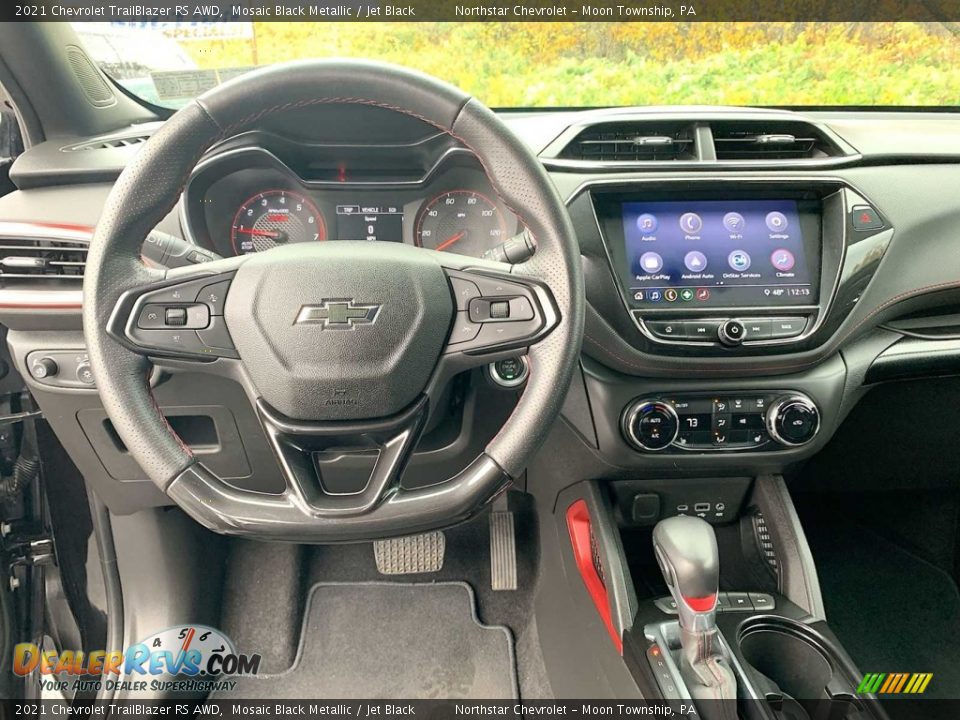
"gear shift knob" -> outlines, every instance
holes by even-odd
[[[653,533],[653,543],[658,563],[678,608],[680,627],[687,631],[700,632],[715,629],[715,613],[719,581],[719,557],[714,529],[702,519],[688,516],[677,516],[658,522]]]

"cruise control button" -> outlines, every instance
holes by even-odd
[[[149,304],[143,307],[137,320],[137,326],[142,329],[161,329],[165,328],[165,307],[161,305]]]
[[[183,352],[188,353],[201,353],[205,352],[205,347],[198,336],[196,331],[188,329],[180,330],[147,330],[138,332],[135,337],[136,341],[150,348],[161,350],[167,350],[177,353]]]
[[[208,306],[212,315],[224,315],[225,301],[231,280],[224,280],[204,286],[197,295],[195,300]]]
[[[187,308],[182,306],[180,307],[170,307],[165,309],[165,324],[172,327],[182,327],[187,325]]]
[[[779,339],[797,336],[801,334],[805,327],[807,321],[803,318],[780,318],[771,321],[771,338],[775,338]]]
[[[450,344],[452,345],[470,341],[475,339],[479,333],[482,326],[471,321],[468,312],[462,311],[457,313],[451,333],[450,338]]]
[[[681,338],[685,337],[684,329],[686,324],[681,321],[670,321],[653,320],[646,321],[645,325],[651,333],[657,337],[664,338]]]

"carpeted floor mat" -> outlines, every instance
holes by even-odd
[[[291,669],[281,673],[240,679],[234,691],[218,698],[296,699],[301,698],[367,698],[380,699],[465,698],[506,699],[518,697],[513,637],[504,626],[482,626],[477,618],[475,600],[470,585],[455,582],[412,584],[370,582],[366,583],[319,583],[310,591],[298,652]]]
[[[823,591],[828,622],[862,672],[931,672],[935,675],[924,695],[936,698],[960,698],[960,594],[950,575],[870,530],[849,520],[845,522],[805,523]]]

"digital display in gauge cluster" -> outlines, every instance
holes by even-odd
[[[400,242],[442,252],[479,257],[502,244],[518,232],[519,221],[496,196],[483,172],[460,156],[449,168],[431,171],[419,182],[341,182],[306,180],[263,149],[248,149],[211,161],[191,180],[184,198],[188,234],[221,254],[246,255],[294,244],[330,241]]]

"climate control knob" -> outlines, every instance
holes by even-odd
[[[679,430],[679,419],[675,410],[670,404],[655,400],[644,399],[633,402],[625,409],[622,419],[622,432],[629,443],[637,449],[653,452],[662,450],[670,446],[676,438]]]
[[[812,400],[804,395],[794,394],[779,398],[769,407],[766,418],[767,429],[771,437],[782,444],[789,446],[799,446],[811,441],[817,434],[820,424],[819,410]]]

